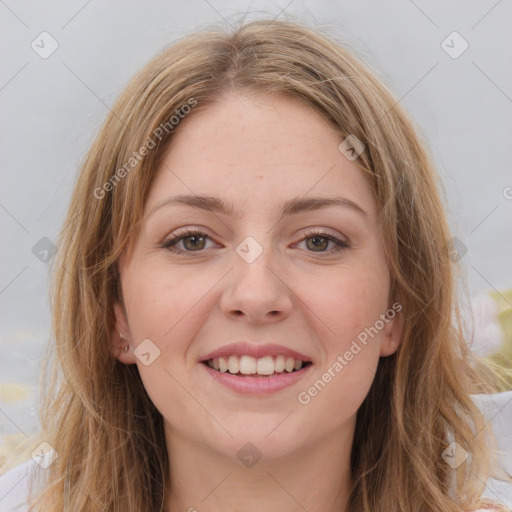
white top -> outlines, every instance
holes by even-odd
[[[496,436],[499,461],[502,468],[512,475],[512,390],[501,393],[486,395],[473,395],[473,398],[488,420],[492,421],[494,432]],[[36,462],[31,459],[0,477],[0,512],[29,512],[27,503],[29,474],[36,468]],[[506,482],[490,478],[481,498],[488,498],[505,506],[508,510],[512,511],[512,481]],[[453,453],[443,453],[446,461],[450,463],[449,457],[454,457]],[[480,509],[474,512],[489,512],[489,510]],[[51,453],[42,458],[47,461]]]

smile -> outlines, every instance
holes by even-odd
[[[272,394],[291,386],[307,375],[313,367],[313,362],[297,360],[291,358],[266,356],[258,359],[251,356],[230,356],[226,358],[215,358],[202,361],[200,365],[207,373],[215,385],[220,384],[223,388],[238,394],[259,396]],[[221,369],[221,359],[223,360]]]
[[[304,361],[281,355],[275,356],[266,356],[261,358],[257,358],[247,355],[238,356],[233,354],[227,357],[217,357],[203,362],[211,368],[222,373],[227,373],[240,376],[270,377],[274,375],[280,375],[295,372],[311,364],[309,361]]]

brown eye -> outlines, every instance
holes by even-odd
[[[301,242],[305,244],[307,252],[314,252],[323,255],[323,254],[327,255],[336,253],[350,248],[351,246],[349,242],[342,240],[331,234],[321,231],[308,231],[305,235]],[[332,243],[332,246],[329,250],[329,243]]]
[[[312,249],[316,251],[316,249],[320,249],[320,252],[324,250],[328,247],[329,241],[332,241],[326,237],[316,236],[312,236],[314,237],[308,237],[306,240],[306,246],[310,249]],[[311,241],[311,243],[307,242]]]
[[[193,235],[185,237],[182,238],[184,246],[187,250],[191,250],[191,251],[203,249],[205,245],[205,237],[204,237],[200,235]]]
[[[189,229],[179,234],[175,234],[171,236],[159,246],[179,255],[185,255],[188,253],[197,253],[202,252],[203,249],[207,249],[207,241],[211,240],[208,235],[198,230]]]

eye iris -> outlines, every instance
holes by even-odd
[[[195,249],[200,249],[204,248],[205,239],[206,238],[200,235],[190,235],[192,236],[188,236],[183,239],[184,246],[188,249],[194,250]],[[188,241],[192,240],[192,239],[196,240],[190,245],[187,244]],[[198,240],[200,240],[199,245],[198,244]]]
[[[309,240],[313,241],[313,246],[314,248],[318,248],[325,249],[328,245],[329,241],[326,237],[316,236],[312,236],[314,237],[309,237],[306,242],[307,243],[309,249]],[[323,241],[323,244],[322,242],[318,243],[318,241]]]

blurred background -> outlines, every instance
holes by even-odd
[[[427,140],[445,187],[447,212],[454,237],[452,257],[464,267],[468,287],[460,290],[466,305],[467,332],[474,349],[508,366],[512,355],[512,3],[499,0],[399,0],[385,2],[362,0],[306,0],[261,1],[191,0],[186,2],[97,0],[35,1],[0,0],[0,173],[0,226],[3,237],[0,271],[0,462],[29,444],[39,428],[37,393],[41,352],[50,335],[50,315],[47,297],[49,271],[60,226],[64,217],[78,168],[113,102],[128,81],[155,53],[184,35],[207,25],[268,17],[295,20],[322,27],[352,48],[385,82],[407,110]]]

